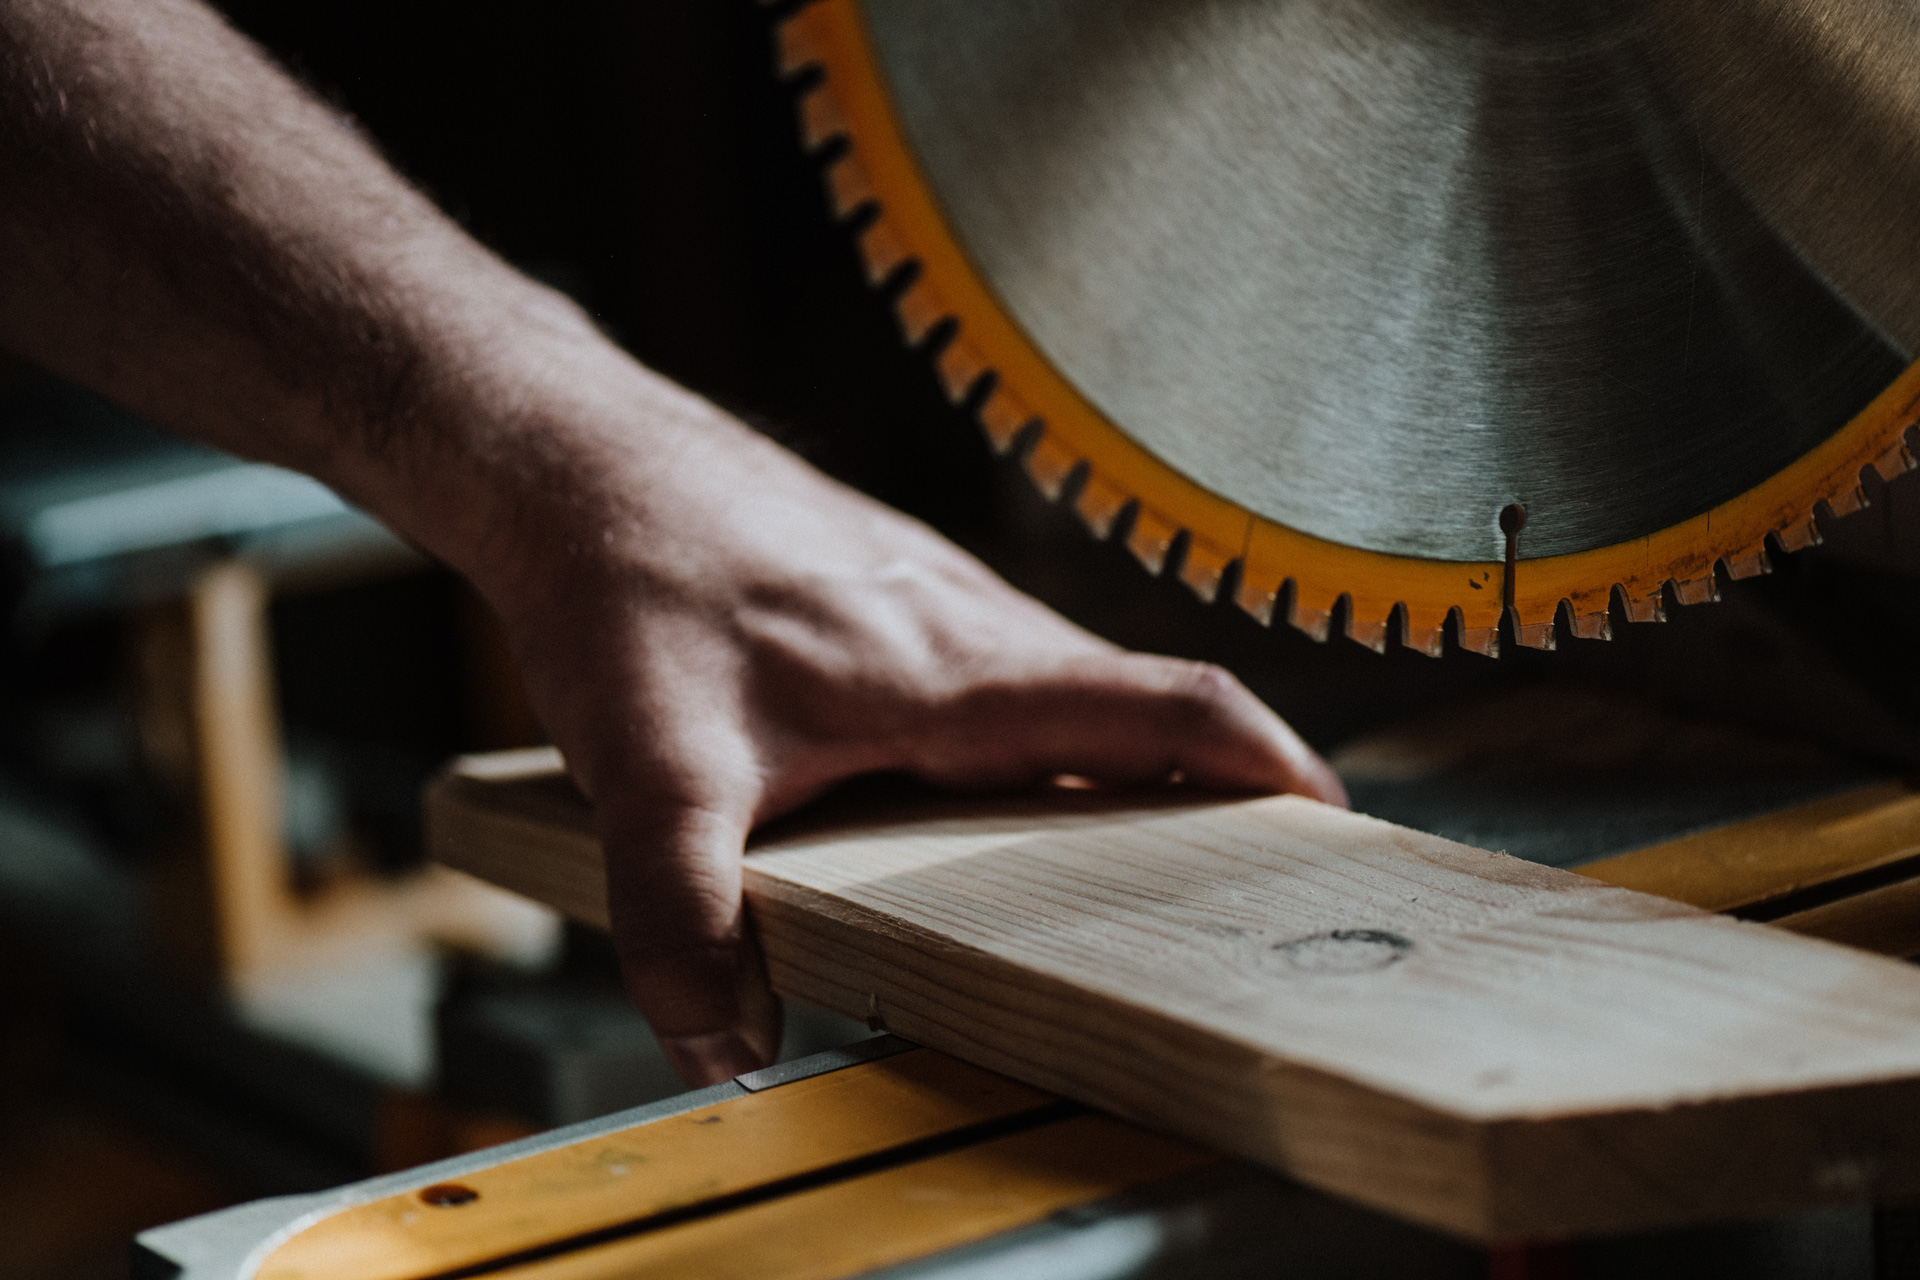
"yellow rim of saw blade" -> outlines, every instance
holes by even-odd
[[[1736,580],[1768,571],[1768,536],[1787,552],[1817,543],[1815,508],[1823,502],[1838,516],[1866,505],[1860,477],[1869,465],[1888,480],[1916,465],[1906,434],[1920,422],[1920,362],[1916,362],[1833,436],[1767,480],[1700,515],[1637,539],[1568,555],[1517,560],[1510,591],[1502,561],[1454,562],[1399,556],[1346,546],[1270,521],[1194,483],[1131,440],[1064,377],[1010,316],[950,230],[899,124],[856,0],[815,0],[784,21],[778,35],[782,74],[821,73],[798,100],[803,140],[812,149],[844,137],[848,146],[826,169],[828,188],[837,215],[878,208],[858,240],[870,280],[877,284],[912,262],[919,270],[894,303],[908,340],[917,343],[945,321],[957,326],[936,360],[949,397],[960,402],[993,375],[977,415],[994,446],[1004,452],[1034,423],[1039,431],[1023,462],[1043,494],[1058,498],[1071,475],[1085,469],[1073,507],[1096,536],[1106,537],[1125,508],[1137,503],[1126,545],[1150,572],[1160,572],[1179,533],[1188,534],[1178,576],[1204,600],[1214,599],[1230,563],[1241,562],[1235,602],[1264,623],[1277,615],[1318,640],[1326,637],[1340,599],[1347,601],[1345,634],[1380,652],[1396,627],[1404,645],[1438,657],[1450,615],[1462,647],[1493,655],[1506,598],[1512,597],[1514,634],[1521,644],[1551,649],[1557,614],[1564,603],[1575,636],[1607,638],[1614,591],[1633,621],[1662,620],[1665,586],[1687,605],[1717,598],[1716,565]]]

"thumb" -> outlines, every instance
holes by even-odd
[[[751,819],[751,808],[694,803],[680,797],[657,796],[619,801],[603,810],[602,833],[607,855],[608,898],[613,937],[628,992],[654,1030],[669,1061],[691,1086],[706,1086],[767,1065],[778,1055],[782,1010],[768,987],[763,960],[742,906],[740,862]]]

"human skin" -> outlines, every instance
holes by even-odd
[[[689,1083],[708,1084],[769,1062],[780,1021],[742,911],[740,858],[748,830],[853,775],[895,769],[956,788],[1021,787],[1069,773],[1114,786],[1157,783],[1301,793],[1344,804],[1339,780],[1265,705],[1217,667],[1125,652],[1061,619],[926,527],[835,482],[613,346],[572,303],[502,264],[391,172],[353,127],[282,75],[257,49],[192,0],[0,0],[0,344],[181,434],[314,475],[468,578],[502,618],[534,706],[596,810],[607,849],[613,931],[629,990]]]

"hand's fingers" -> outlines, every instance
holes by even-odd
[[[922,751],[916,768],[933,781],[960,786],[987,786],[1061,774],[1077,774],[1112,782],[1158,782],[1178,773],[1191,783],[1224,789],[1298,793],[1336,805],[1348,804],[1344,787],[1330,767],[1260,700],[1222,668],[1174,659],[1119,653],[1085,660],[1072,671],[1046,680],[977,688],[961,698],[934,743]]]
[[[740,893],[740,861],[751,813],[750,806],[691,801],[685,796],[613,797],[603,784],[601,811],[613,935],[629,992],[653,1028],[671,1062],[691,1086],[709,1085],[769,1064],[779,1051],[781,1009],[767,987],[763,961],[745,920]]]

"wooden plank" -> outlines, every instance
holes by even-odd
[[[257,973],[268,963],[285,919],[296,910],[281,822],[283,759],[267,623],[267,586],[257,569],[240,559],[215,563],[192,580],[183,599],[149,607],[139,619],[141,734],[151,762],[193,805],[197,819],[188,843],[156,869],[155,930],[161,948],[173,962],[230,987]]]
[[[816,816],[765,832],[747,862],[746,886],[775,986],[1030,1083],[1257,1160],[1364,1203],[1477,1239],[1544,1238],[1767,1213],[1816,1203],[1911,1195],[1920,1181],[1920,973],[1892,961],[1543,868],[1295,798],[1157,804],[1084,793],[1055,799],[943,801]],[[606,921],[590,811],[559,781],[550,755],[460,766],[429,793],[434,856],[592,921]]]
[[[1744,907],[1920,855],[1920,795],[1906,784],[1886,783],[1854,790],[1782,811],[1660,843],[1582,866],[1578,873],[1608,883],[1718,911]]]

